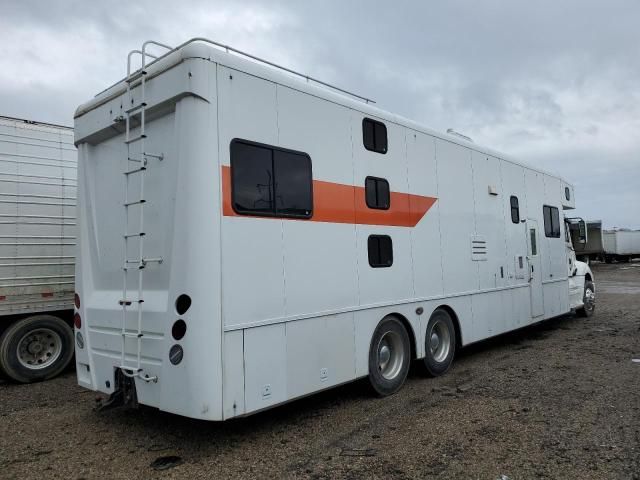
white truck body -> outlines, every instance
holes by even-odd
[[[607,256],[615,258],[616,257],[631,258],[636,256],[640,256],[640,230],[614,230],[610,231],[604,231],[603,236],[604,251],[605,257]]]
[[[370,343],[377,324],[390,313],[403,321],[411,338],[413,358],[425,357],[425,330],[431,314],[439,307],[448,309],[455,320],[459,344],[465,345],[580,308],[585,279],[593,279],[589,268],[575,261],[562,217],[549,236],[545,235],[544,205],[555,213],[574,208],[573,186],[561,179],[454,136],[439,133],[385,111],[202,42],[188,42],[145,68],[144,93],[139,75],[131,78],[131,99],[123,80],[76,110],[76,144],[79,150],[79,253],[76,276],[83,348],[75,349],[79,385],[112,395],[118,386],[113,373],[119,370],[134,378],[138,402],[171,412],[200,419],[223,420],[248,414],[368,375]],[[287,168],[275,167],[267,184],[238,177],[263,172],[239,166],[246,152],[270,152],[271,159],[296,158]],[[387,209],[371,209],[365,199],[367,177],[387,181],[392,195]],[[382,154],[363,147],[363,127],[367,118],[385,125],[388,143]],[[157,156],[147,158],[143,193],[138,182],[123,173],[140,166],[126,158],[142,159],[144,152]],[[311,181],[312,205],[290,200]],[[382,266],[383,238],[392,238],[392,259]],[[190,308],[180,316],[178,298],[185,293],[191,298]],[[512,221],[511,197],[518,197],[518,217]],[[144,102],[144,117],[125,112]],[[175,333],[178,318],[186,323],[186,334]],[[131,124],[131,143],[125,144],[127,115]],[[298,217],[277,216],[286,211],[297,211]],[[122,206],[144,197],[144,205]],[[265,207],[271,213],[245,211]],[[299,175],[293,183],[284,174]],[[304,165],[312,165],[309,179]]]
[[[52,314],[69,321],[73,312],[75,240],[75,217],[77,153],[73,143],[73,128],[0,116],[0,317],[0,332],[6,331],[9,326],[36,314]],[[4,354],[11,355],[3,350],[0,356],[0,371],[5,360]],[[64,348],[73,350],[73,342]]]

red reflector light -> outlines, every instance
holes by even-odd
[[[80,307],[80,298],[78,294],[76,293],[74,293],[74,303],[76,308],[79,309]]]
[[[82,324],[81,318],[79,314],[75,312],[74,317],[74,326],[78,329],[80,329]]]

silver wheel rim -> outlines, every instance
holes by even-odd
[[[382,335],[377,347],[378,369],[381,375],[387,380],[393,380],[400,374],[404,361],[405,354],[404,347],[401,337],[397,332],[389,331]]]
[[[19,363],[24,367],[31,370],[38,370],[46,368],[53,364],[60,356],[62,352],[62,340],[59,334],[48,328],[38,328],[27,333],[19,340],[17,347],[17,358]]]
[[[444,362],[449,355],[451,339],[451,333],[446,323],[441,320],[436,320],[433,325],[429,333],[428,339],[429,343],[429,349],[433,360],[438,363]]]
[[[584,308],[589,311],[593,310],[595,305],[595,292],[590,288],[586,288],[585,291]]]

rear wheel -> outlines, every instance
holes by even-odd
[[[453,321],[449,313],[445,310],[439,308],[434,311],[429,320],[426,331],[425,342],[425,352],[424,363],[427,373],[432,376],[440,376],[447,372],[451,366],[455,354],[456,340],[456,336]]]
[[[73,333],[71,329],[63,320],[51,315],[38,315],[20,320],[6,329],[0,338],[0,364],[5,375],[16,382],[27,383],[51,378],[62,372],[68,365],[73,355]]]
[[[379,396],[387,396],[396,392],[404,385],[409,369],[411,352],[409,336],[404,326],[396,317],[388,316],[379,323],[372,337],[369,355],[369,380],[372,387]]]
[[[595,310],[595,290],[593,282],[589,281],[585,281],[583,300],[583,307],[578,310],[578,314],[583,317],[588,317],[592,316]]]

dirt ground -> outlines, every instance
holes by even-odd
[[[145,408],[136,411],[119,409],[101,413],[94,412],[95,394],[77,387],[73,371],[51,381],[32,385],[0,384],[0,478],[113,478],[324,478],[569,479],[640,479],[640,364],[631,360],[640,358],[640,264],[594,265],[597,295],[596,315],[589,319],[566,316],[474,345],[460,352],[451,371],[443,378],[427,379],[414,367],[404,388],[398,394],[384,399],[372,398],[362,382],[331,390],[248,418],[221,424],[199,422]],[[163,471],[152,465],[156,458],[175,456],[180,458]]]

